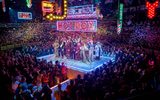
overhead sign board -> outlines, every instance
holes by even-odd
[[[84,6],[79,6],[69,7],[68,10],[67,15],[67,19],[76,19],[83,18],[81,19],[86,18],[97,18],[96,9],[93,5],[82,5]]]
[[[67,20],[63,21],[57,21],[57,30],[60,31],[72,31],[87,32],[97,32],[97,20]]]

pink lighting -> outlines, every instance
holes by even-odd
[[[77,15],[69,15],[68,14],[67,19],[76,19],[83,18],[81,19],[88,18],[98,18],[98,17],[95,13],[93,14],[89,14]]]
[[[57,30],[60,31],[73,31],[88,32],[97,32],[97,20],[68,20],[64,21],[57,21]]]

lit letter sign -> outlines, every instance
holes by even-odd
[[[18,19],[29,20],[33,19],[32,18],[32,13],[30,12],[18,12]]]
[[[57,2],[43,1],[42,2],[42,6],[43,16],[47,17],[46,18],[46,19],[51,20],[63,19],[67,17],[67,8],[68,4],[67,6],[67,0],[59,0],[61,1],[57,0]],[[62,3],[62,6],[57,4],[60,2]]]
[[[68,15],[67,13],[67,19],[78,19],[81,18],[79,19],[93,18],[97,18],[98,17],[96,13],[96,10],[95,10],[93,5],[84,5],[80,6],[68,7],[68,13],[67,11]]]
[[[152,4],[151,3],[147,1],[146,3],[146,7],[148,10],[147,15],[149,16],[147,17],[151,19],[155,17],[155,12],[156,8],[158,8],[159,1],[158,0],[156,1]]]
[[[57,30],[60,31],[72,31],[87,32],[97,32],[97,20],[68,20],[64,21],[57,21]]]
[[[27,6],[29,8],[31,8],[32,4],[32,0],[26,0]]]
[[[42,11],[45,12],[53,12],[53,3],[52,3],[48,1],[42,1]]]

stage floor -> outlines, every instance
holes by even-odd
[[[100,60],[96,60],[90,63],[89,62],[85,63],[84,62],[71,59],[67,59],[57,58],[54,57],[54,54],[49,55],[40,57],[37,57],[37,59],[45,59],[47,62],[52,61],[54,64],[57,59],[60,63],[64,62],[64,63],[69,69],[76,70],[82,72],[86,72],[84,73],[90,72],[94,70],[99,67],[101,67],[104,63],[108,63],[111,59],[113,62],[115,57],[113,56],[115,55],[111,56],[102,56]]]

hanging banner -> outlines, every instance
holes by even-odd
[[[64,21],[57,21],[57,30],[60,31],[72,31],[87,32],[97,32],[97,20],[68,20]]]

